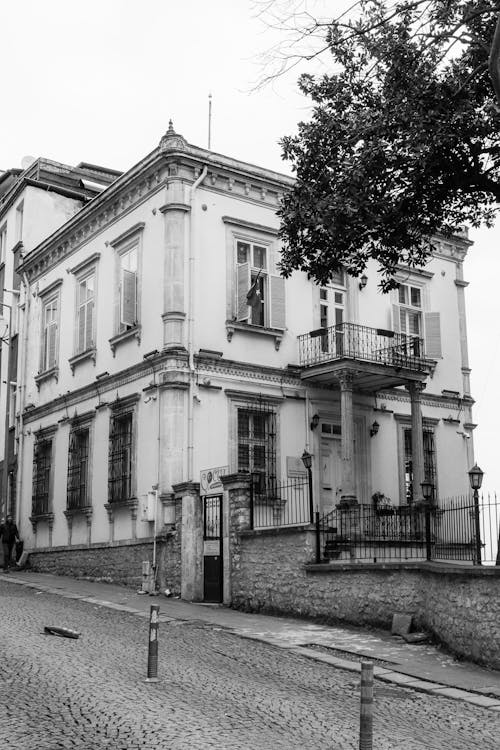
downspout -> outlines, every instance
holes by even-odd
[[[25,407],[26,395],[26,378],[25,374],[27,357],[28,335],[30,307],[30,286],[25,273],[22,276],[22,281],[25,291],[25,303],[24,308],[22,338],[20,354],[20,362],[18,367],[17,380],[18,385],[17,390],[19,395],[18,452],[16,486],[16,523],[20,529],[23,483],[23,467],[24,463],[23,459],[24,443],[24,421],[23,416]]]
[[[195,379],[194,356],[194,316],[195,308],[194,291],[196,254],[195,247],[195,224],[193,212],[195,191],[205,178],[207,174],[207,166],[205,165],[201,173],[190,188],[189,201],[190,210],[189,227],[189,237],[188,241],[189,249],[188,282],[188,334],[187,339],[188,347],[188,357],[190,384],[188,400],[188,425],[187,448],[187,477],[188,481],[193,481],[193,463],[194,441],[193,412],[194,385]]]

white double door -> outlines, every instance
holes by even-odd
[[[320,474],[319,478],[320,486],[320,494],[321,502],[320,513],[326,513],[333,509],[340,501],[342,491],[341,478],[341,469],[342,465],[341,456],[341,441],[340,436],[324,437],[322,436],[320,440]]]

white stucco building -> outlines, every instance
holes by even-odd
[[[260,493],[305,472],[300,458],[305,449],[312,454],[313,505],[325,513],[337,504],[368,503],[377,491],[401,505],[417,500],[424,477],[434,483],[438,499],[467,492],[472,455],[472,422],[462,266],[469,243],[465,235],[437,239],[437,252],[424,270],[398,269],[399,290],[386,296],[377,291],[377,267],[369,265],[362,281],[340,273],[328,287],[319,287],[298,272],[285,281],[278,274],[280,245],[276,212],[281,195],[292,183],[288,177],[187,144],[170,126],[159,147],[111,184],[24,257],[19,270],[25,280],[21,328],[27,347],[17,369],[24,390],[16,412],[21,471],[17,481],[17,517],[27,549],[70,549],[92,545],[112,548],[152,537],[152,523],[144,508],[151,488],[158,488],[160,528],[173,522],[173,490],[194,498],[210,492],[208,473],[255,472]]]

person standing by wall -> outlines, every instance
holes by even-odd
[[[12,562],[12,554],[14,543],[20,539],[18,530],[16,525],[13,521],[12,516],[8,514],[5,523],[0,524],[0,536],[2,540],[3,553],[4,557],[3,568],[4,566],[4,572],[7,572]]]

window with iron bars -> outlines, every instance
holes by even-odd
[[[117,502],[130,499],[132,492],[132,433],[133,415],[131,411],[126,413],[112,416],[109,445],[108,483],[108,499],[110,503]]]
[[[32,508],[32,514],[36,516],[45,514],[49,512],[50,494],[50,479],[52,459],[52,440],[48,439],[44,439],[36,442],[34,448],[33,471]]]
[[[260,403],[242,408],[238,408],[238,471],[252,474],[254,478],[254,490],[262,493],[276,486],[276,414],[268,404]]]
[[[437,470],[436,467],[436,458],[434,432],[429,429],[423,429],[423,436],[424,462],[424,477],[426,481],[430,481],[436,489]],[[412,453],[412,432],[410,427],[404,430],[404,466],[405,498],[406,504],[411,504],[413,500],[413,476]]]
[[[70,433],[68,463],[67,486],[67,507],[70,511],[88,506],[88,476],[89,444],[89,428],[75,429]]]

